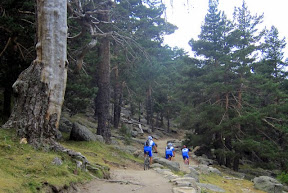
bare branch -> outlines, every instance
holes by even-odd
[[[260,132],[267,138],[276,145],[277,148],[278,144],[264,132],[257,128],[255,129],[258,130]]]
[[[27,11],[23,11],[18,9],[19,14],[20,13],[27,14],[35,15],[35,12]]]
[[[89,44],[88,44],[81,49],[78,53],[76,59],[77,69],[76,67],[76,72],[79,72],[82,67],[83,63],[84,56],[94,47],[96,46],[97,42],[97,40],[96,39],[92,39]]]
[[[25,19],[21,19],[21,20],[30,24],[34,25],[34,23],[30,21]]]
[[[6,50],[11,41],[11,37],[10,36],[4,48],[0,54],[0,58]]]
[[[68,39],[73,39],[78,37],[82,35],[82,31],[80,32],[74,36],[70,37],[68,35]]]
[[[264,118],[260,119],[262,120],[276,130],[281,132],[283,132],[279,129],[274,125],[268,121]]]
[[[85,14],[90,14],[88,15],[97,14],[108,14],[112,11],[108,10],[94,10],[92,11],[86,11]]]

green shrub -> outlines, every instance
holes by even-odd
[[[286,183],[284,184],[288,185],[288,173],[284,172],[281,173],[281,174],[277,176],[277,179],[282,183]]]
[[[127,127],[125,124],[122,124],[122,125],[119,131],[120,131],[120,133],[124,138],[125,145],[126,144],[128,145],[131,144],[131,139],[132,137],[130,129],[128,128]]]

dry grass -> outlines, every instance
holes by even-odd
[[[200,180],[201,183],[207,183],[215,185],[223,189],[227,192],[232,193],[264,193],[266,192],[262,191],[254,189],[253,184],[253,182],[247,180],[236,178],[232,176],[226,175],[220,176],[215,174],[211,175],[201,175]],[[212,193],[212,191],[205,191],[208,193]]]

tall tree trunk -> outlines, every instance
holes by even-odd
[[[38,147],[44,143],[54,142],[56,131],[58,127],[66,87],[67,73],[67,5],[67,1],[49,0],[37,0],[37,34],[38,42],[36,46],[37,58],[33,61],[29,67],[20,74],[17,80],[13,85],[13,89],[17,95],[16,102],[9,120],[5,123],[4,127],[8,128],[11,127],[17,128],[18,134],[21,137],[26,137],[30,143],[37,147]]]
[[[97,134],[103,136],[103,137],[106,142],[106,143],[110,143],[111,131],[109,125],[109,121],[110,115],[109,111],[110,97],[110,40],[106,37],[101,37],[99,41],[100,45],[99,52],[100,50],[100,57],[99,70],[98,68],[99,73],[98,86],[99,88],[97,98],[97,107],[98,123]],[[100,16],[100,20],[108,22],[109,21],[109,17],[108,13],[104,13]],[[105,31],[105,26],[103,26],[103,30]]]
[[[242,105],[242,85],[243,87],[242,83],[241,83],[238,93],[238,98],[237,109],[240,114],[241,113]],[[241,125],[239,122],[237,125],[238,131],[242,130],[241,129]],[[241,76],[241,81],[242,79],[242,74]],[[240,116],[241,114],[238,115]]]
[[[225,139],[225,145],[228,149],[226,150],[228,151],[232,151],[232,143],[231,136],[227,136]],[[230,152],[227,154],[226,152],[225,158],[226,156],[225,165],[226,167],[231,168],[232,164],[232,158],[230,154]]]
[[[164,114],[163,109],[160,114],[160,127],[163,127],[164,125]]]
[[[113,124],[114,122],[114,128],[118,128],[119,126],[121,112],[122,96],[122,85],[119,80],[119,73],[118,66],[115,70],[115,77],[114,94],[114,119]]]
[[[152,90],[150,85],[148,89],[147,88],[146,108],[146,114],[147,124],[150,125],[152,124]]]
[[[236,153],[236,154],[233,161],[233,169],[234,171],[238,171],[239,169],[239,165],[240,155]]]
[[[215,140],[214,145],[215,149],[223,149],[222,136],[219,132],[216,132],[215,135]],[[225,165],[225,161],[224,158],[225,160],[223,153],[220,153],[216,154],[216,159],[220,166],[223,165]]]
[[[167,132],[170,133],[171,132],[170,127],[170,119],[171,118],[167,117]]]
[[[141,102],[139,102],[138,107],[138,121],[141,122]]]
[[[170,133],[171,132],[170,127],[170,108],[168,108],[167,113],[167,132]]]

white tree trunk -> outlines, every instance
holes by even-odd
[[[14,127],[17,129],[19,137],[27,137],[29,142],[37,146],[50,140],[54,140],[60,117],[66,87],[67,73],[67,0],[37,0],[37,34],[38,42],[36,46],[37,57],[27,69],[20,74],[16,82],[14,83],[13,88],[18,97],[11,115],[7,123],[5,123],[4,127]]]
[[[67,59],[67,0],[37,0],[38,18],[37,17],[38,25],[38,32],[37,30],[38,42],[36,46],[37,54],[36,60],[44,64],[44,66],[41,75],[41,82],[48,84],[49,98],[49,106],[47,112],[47,116],[55,113],[58,115],[57,120],[59,120],[61,113],[62,104],[63,104],[66,87],[67,75],[67,65],[66,67]]]

